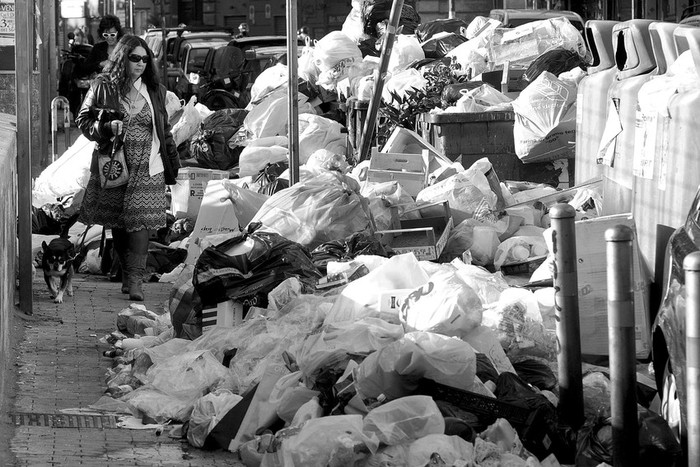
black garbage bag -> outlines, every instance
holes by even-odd
[[[571,428],[559,425],[557,410],[547,398],[518,376],[507,371],[499,375],[494,393],[497,399],[501,402],[527,409],[531,412],[526,421],[513,424],[521,439],[525,448],[540,459],[553,453],[562,464],[572,463],[576,452],[576,439],[575,434]]]
[[[522,76],[521,81],[526,85],[532,82],[543,72],[547,71],[557,76],[561,73],[571,70],[578,66],[585,70],[587,67],[586,63],[577,52],[567,49],[561,48],[557,48],[544,53],[534,60]]]
[[[251,305],[267,307],[267,294],[284,280],[291,277],[298,277],[301,282],[313,286],[322,275],[312,262],[311,255],[305,247],[274,233],[266,232],[256,232],[260,224],[251,224],[245,234],[228,240],[219,245],[206,248],[196,262],[192,282],[204,305],[219,303],[231,299],[235,299]],[[231,257],[225,252],[248,239],[254,244],[249,252]]]
[[[247,110],[226,108],[216,111],[204,119],[198,132],[190,141],[190,154],[201,167],[223,170],[227,170],[237,165],[242,147],[231,148],[228,144],[229,139],[235,134],[242,125],[247,114]]]
[[[658,415],[640,407],[638,412],[639,442],[639,458],[636,465],[643,467],[666,466],[670,467],[681,465],[682,449],[666,421]],[[577,467],[594,467],[604,462],[613,465],[612,427],[610,417],[599,417],[587,421],[578,433],[576,463]]]
[[[372,255],[388,257],[389,253],[386,249],[376,237],[365,232],[358,232],[344,239],[325,242],[314,249],[311,253],[314,264],[321,272],[325,273],[328,262],[333,261],[349,261],[360,255]]]
[[[513,366],[516,371],[517,375],[521,377],[524,381],[536,387],[541,390],[551,390],[557,386],[557,379],[550,367],[542,362],[532,358],[528,358],[516,362],[512,362]]]
[[[365,33],[373,37],[378,37],[377,24],[388,20],[392,6],[392,0],[364,0],[362,3],[361,12]],[[420,23],[420,17],[415,9],[416,4],[415,0],[409,0],[404,3],[399,22],[399,26],[403,26],[401,34],[413,34]]]
[[[451,33],[449,35],[438,38],[432,38],[421,44],[423,50],[425,54],[426,58],[441,58],[446,56],[453,49],[467,41],[465,37],[459,34]]]
[[[451,19],[437,19],[420,24],[415,31],[417,37],[420,42],[424,42],[432,38],[436,34],[442,32],[447,32],[460,34],[462,28],[467,28],[468,24],[462,19],[453,18]]]
[[[261,184],[257,192],[270,196],[281,190],[289,187],[289,181],[285,179],[280,179],[279,177],[289,166],[288,162],[282,161],[273,164],[269,163],[261,170],[255,180],[255,182]]]
[[[476,353],[476,374],[482,382],[491,381],[495,383],[497,381],[499,374],[492,363],[486,355],[482,353]]]

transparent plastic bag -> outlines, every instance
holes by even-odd
[[[324,149],[337,154],[344,154],[346,150],[346,140],[347,136],[342,133],[343,126],[340,123],[318,115],[306,113],[298,115],[299,121],[299,160],[300,164],[306,164],[312,154],[319,150]]]
[[[427,187],[418,193],[415,201],[429,203],[448,201],[456,225],[467,219],[472,218],[479,209],[494,209],[497,202],[497,196],[491,189],[485,174],[492,166],[486,157],[477,161],[468,169],[433,185]]]
[[[574,157],[577,84],[561,80],[552,74],[545,71],[538,76],[513,102],[513,108],[515,113],[514,136],[516,153],[521,160],[526,163],[541,162]]]
[[[204,446],[205,441],[209,433],[224,415],[239,402],[242,400],[242,397],[227,390],[218,390],[204,396],[195,402],[190,418],[187,434],[187,439],[192,446],[200,448]]]
[[[389,446],[396,445],[418,439],[431,434],[443,434],[445,430],[445,421],[434,400],[428,396],[413,395],[391,401],[371,410],[363,420],[363,431],[366,436],[374,440],[376,444],[382,443]]]
[[[197,101],[196,96],[192,96],[185,106],[179,119],[172,127],[171,132],[176,145],[178,146],[189,139],[196,134],[199,129],[204,118],[200,112],[195,107]]]
[[[428,332],[410,332],[400,339],[371,354],[359,365],[356,376],[356,387],[363,396],[369,398],[376,398],[383,394],[390,400],[410,395],[415,389],[420,378],[427,378],[436,382],[461,389],[470,390],[474,383],[476,368],[476,356],[471,346],[461,339]]]
[[[547,247],[543,237],[521,236],[515,236],[507,239],[499,245],[496,251],[493,264],[496,270],[500,270],[503,265],[527,261],[529,257],[547,255]]]
[[[424,467],[431,464],[433,453],[437,453],[442,460],[447,465],[473,465],[474,461],[474,446],[458,436],[449,436],[442,434],[431,434],[412,442],[408,447],[408,462],[407,467]]]
[[[183,353],[158,362],[149,368],[146,374],[147,381],[152,387],[170,395],[184,399],[195,399],[203,396],[208,389],[227,377],[229,371],[214,356],[211,352],[198,350]]]
[[[386,80],[382,94],[382,99],[389,105],[399,105],[395,100],[393,95],[397,95],[401,99],[405,98],[407,91],[412,90],[425,89],[428,83],[419,71],[414,68],[410,68],[405,70],[397,71]]]
[[[188,421],[194,404],[194,399],[184,399],[164,392],[147,385],[136,389],[123,396],[120,400],[128,404],[130,408],[144,414],[158,423],[163,424],[170,421]]]
[[[345,238],[357,232],[367,231],[371,228],[369,210],[365,200],[354,189],[350,184],[345,183],[344,178],[328,172],[314,178],[294,185],[271,196],[259,210],[252,222],[262,222],[264,229],[276,232],[292,241],[299,243],[312,249],[325,242]]]
[[[475,89],[461,91],[462,96],[455,104],[457,111],[466,113],[473,112],[485,112],[491,110],[493,106],[498,106],[512,102],[512,99],[508,97],[488,84],[484,84]]]
[[[411,63],[425,59],[425,54],[416,36],[412,35],[398,34],[396,38],[389,61],[388,70],[389,73],[395,73],[406,69]]]

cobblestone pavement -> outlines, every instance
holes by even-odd
[[[192,447],[186,441],[167,437],[167,429],[160,437],[152,430],[131,430],[115,428],[115,418],[110,416],[70,415],[63,411],[74,409],[86,410],[102,396],[105,388],[104,376],[113,361],[101,355],[109,347],[99,342],[99,338],[116,329],[116,314],[130,303],[115,284],[100,276],[77,275],[74,281],[75,297],[66,297],[63,304],[55,304],[49,298],[43,278],[38,273],[34,283],[34,315],[18,324],[24,327],[24,338],[15,350],[16,398],[7,415],[14,426],[14,435],[9,443],[14,465],[27,466],[65,466],[92,465],[104,467],[113,466],[207,466],[240,465],[234,454],[224,451],[205,451]],[[164,312],[170,284],[151,283],[145,285],[146,307],[158,313]]]

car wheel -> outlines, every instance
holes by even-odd
[[[678,396],[675,376],[672,371],[670,360],[666,363],[663,375],[663,386],[660,393],[661,403],[661,411],[660,415],[665,419],[676,437],[679,441],[682,432],[681,407],[680,400]]]

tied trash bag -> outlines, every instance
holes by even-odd
[[[203,120],[201,113],[195,108],[196,100],[196,96],[192,96],[185,106],[182,109],[182,113],[176,123],[172,127],[172,133],[175,144],[178,146],[188,140],[197,133]]]
[[[226,170],[238,164],[240,150],[229,148],[228,141],[240,127],[247,115],[247,111],[242,109],[221,109],[206,117],[202,123],[199,133],[193,137],[190,146],[190,152],[201,166],[214,169]]]
[[[424,52],[426,58],[440,58],[444,57],[452,50],[467,41],[465,37],[456,33],[441,33],[422,43],[421,46]]]
[[[392,5],[392,0],[365,0],[362,4],[362,16],[364,20],[364,30],[366,34],[375,37],[382,37],[378,32],[377,23],[384,23],[388,21]],[[416,11],[416,2],[413,0],[404,2],[399,21],[399,27],[403,26],[402,34],[413,34],[420,23],[420,17]]]
[[[353,64],[362,60],[362,53],[354,41],[344,33],[340,31],[332,31],[316,42],[314,50],[314,63],[320,71],[316,84],[324,87],[329,90],[335,90],[337,83],[347,77],[350,68]]]
[[[457,112],[469,113],[472,112],[484,112],[492,110],[495,108],[501,108],[503,104],[507,104],[512,101],[509,97],[487,84],[483,84],[479,87],[471,90],[464,90],[460,91],[462,96],[455,104]]]
[[[425,59],[426,55],[416,37],[403,34],[396,35],[396,40],[393,47],[388,68],[389,73],[396,73],[405,69],[412,63]]]
[[[204,446],[207,436],[225,414],[239,402],[242,400],[242,397],[224,389],[215,392],[207,394],[195,402],[190,418],[187,433],[187,439],[192,446],[200,448]]]
[[[641,467],[670,466],[681,465],[682,449],[665,420],[658,415],[645,409],[640,408],[638,412],[639,440],[639,455],[637,465]],[[612,451],[612,428],[610,418],[598,417],[587,421],[578,433],[577,442],[576,467],[596,467],[602,463],[613,464]]]
[[[574,158],[574,150],[576,127],[576,105],[577,87],[575,83],[562,80],[550,73],[545,71],[538,76],[512,103],[515,114],[514,135],[516,155],[525,163],[544,162],[566,158]]]
[[[342,133],[343,126],[337,122],[324,117],[313,114],[299,114],[299,164],[306,164],[312,155],[318,150],[324,149],[337,154],[344,154],[346,150],[346,140],[347,136]]]
[[[288,117],[287,112],[288,94],[286,88],[279,88],[267,95],[258,103],[254,105],[245,119],[244,124],[246,131],[251,134],[253,138],[262,138],[282,135],[286,136],[287,132]],[[299,105],[299,114],[310,113],[316,113],[308,101],[308,97],[301,93],[298,95]]]
[[[365,199],[360,196],[355,181],[342,175],[326,172],[308,180],[296,184],[271,196],[260,209],[252,222],[261,222],[264,228],[278,233],[282,236],[313,249],[324,242],[342,239],[354,233],[371,230],[371,223],[369,209]]]
[[[287,148],[280,146],[274,145],[269,147],[253,146],[247,146],[241,151],[239,161],[239,177],[255,176],[269,164],[274,164],[287,161],[289,152]]]
[[[466,22],[460,19],[454,18],[449,19],[436,19],[420,24],[416,29],[415,33],[419,41],[423,42],[427,41],[437,34],[443,32],[461,34],[462,28],[466,29],[468,26]]]
[[[286,64],[277,64],[262,71],[253,84],[251,88],[251,102],[255,104],[259,103],[264,98],[274,91],[281,87],[286,85],[288,80],[287,75],[288,73]]]
[[[390,446],[412,441],[431,434],[443,434],[445,430],[445,421],[438,407],[431,397],[418,395],[404,397],[391,401],[370,411],[364,419],[363,424],[363,433],[371,439],[376,440],[375,445],[380,443]]]
[[[80,135],[75,142],[62,154],[60,158],[53,162],[45,169],[41,173],[35,182],[32,191],[32,205],[37,208],[50,204],[56,203],[56,199],[75,194],[86,188],[90,177],[90,166],[95,145],[93,141],[88,140],[85,136]]]
[[[359,365],[356,376],[356,385],[358,390],[365,398],[376,398],[383,394],[390,400],[411,395],[416,389],[421,378],[426,378],[442,384],[460,389],[471,390],[474,383],[476,368],[476,356],[471,346],[460,339],[427,332],[410,332],[400,339],[371,354]]]
[[[465,283],[451,266],[444,266],[442,270],[432,275],[429,282],[414,290],[406,297],[401,308],[401,319],[408,330],[429,331],[445,335],[463,337],[482,323],[482,304],[478,296],[471,287]]]
[[[419,71],[413,68],[395,72],[386,82],[382,94],[382,98],[388,105],[400,105],[392,102],[398,98],[403,100],[408,91],[413,90],[425,89],[427,86],[427,81]]]
[[[192,280],[195,289],[206,304],[220,303],[229,299],[249,300],[249,304],[263,307],[268,293],[287,278],[297,276],[302,282],[313,283],[321,276],[320,272],[316,269],[306,248],[275,233],[250,230],[253,226],[245,234],[228,240],[219,245],[206,248],[202,253],[196,263]]]

